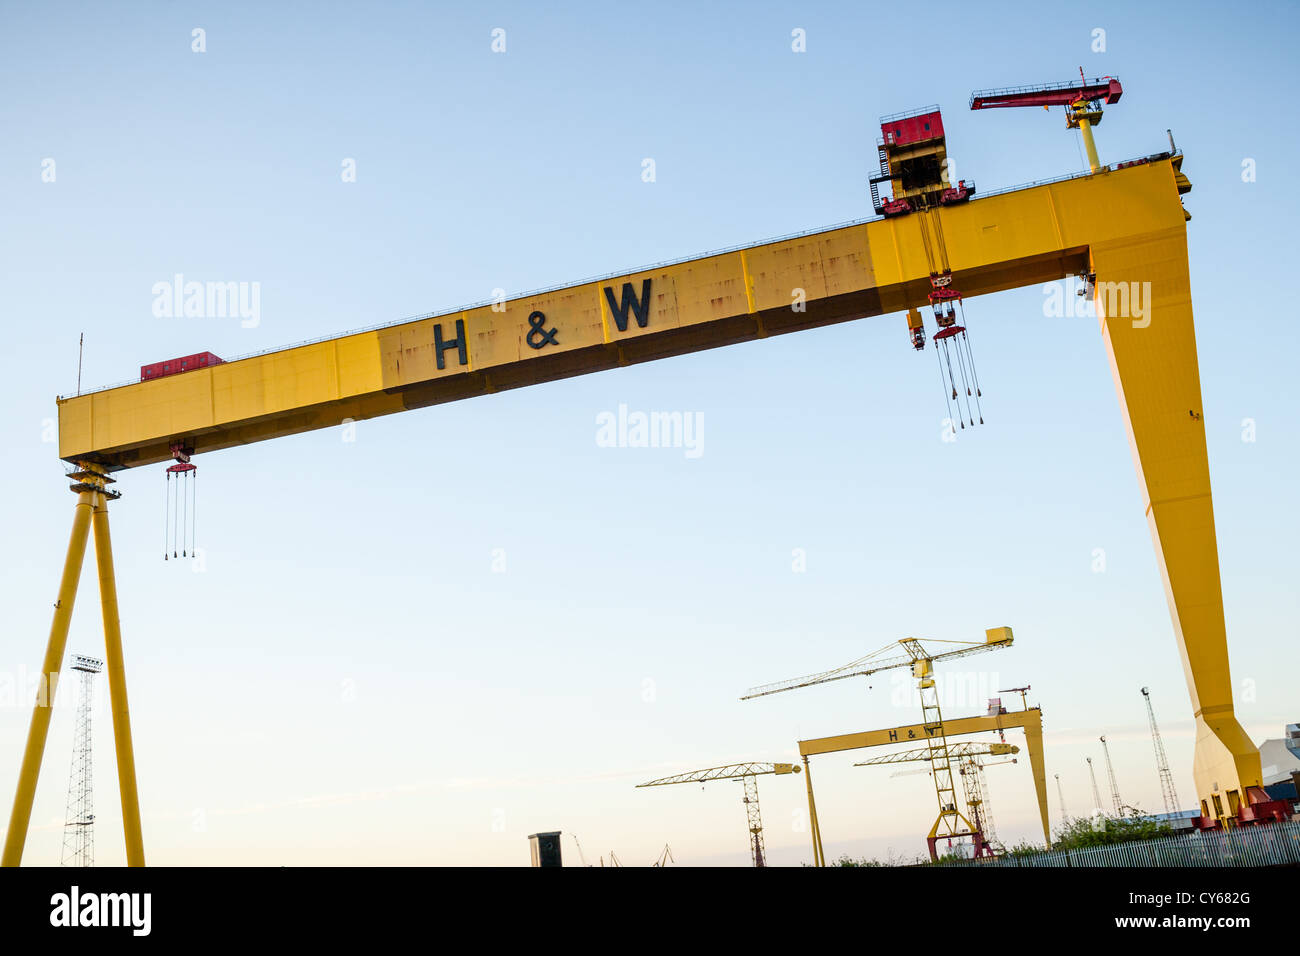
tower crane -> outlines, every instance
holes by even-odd
[[[1013,755],[1019,752],[1018,746],[996,742],[964,742],[949,745],[949,757],[959,760],[959,774],[962,778],[968,815],[979,833],[976,839],[976,856],[990,855],[985,850],[996,853],[999,846],[987,797],[987,784],[983,777],[983,767],[995,764],[984,764],[980,757]],[[854,766],[870,766],[929,760],[928,747],[884,755],[855,763]]]
[[[1141,691],[1147,710],[1164,804],[1166,811],[1172,813],[1177,811],[1179,803],[1167,757],[1155,718],[1148,687],[1142,687]]]
[[[671,852],[670,846],[666,843],[663,850],[651,867],[660,868],[666,867],[670,863],[676,863]]]
[[[926,839],[931,858],[937,860],[936,841],[942,838],[973,837],[978,855],[985,843],[977,827],[958,809],[950,748],[945,736],[933,665],[938,661],[951,660],[1009,646],[1014,642],[1011,627],[986,629],[984,642],[927,640],[926,645],[914,638],[903,639],[832,670],[751,688],[741,699],[745,700],[857,676],[863,676],[901,667],[909,667],[918,682],[923,714],[923,727],[927,737],[926,748],[940,812]],[[949,651],[932,645],[955,645]]]
[[[801,771],[797,765],[780,763],[748,762],[688,772],[661,778],[637,785],[638,788],[729,779],[742,781],[744,788],[743,802],[746,808],[751,857],[754,867],[766,867],[765,845],[763,840],[757,781],[756,776],[770,774],[778,775],[797,774]]]
[[[1092,174],[1102,169],[1091,128],[1101,123],[1103,104],[1110,105],[1119,101],[1123,91],[1119,79],[1114,77],[1086,78],[1080,68],[1080,81],[975,91],[971,96],[970,109],[975,110],[995,108],[1040,106],[1047,110],[1054,106],[1062,106],[1065,111],[1067,128],[1080,130]]]

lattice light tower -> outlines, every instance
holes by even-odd
[[[1105,736],[1103,735],[1099,738],[1102,745],[1106,766],[1114,811],[1118,815],[1124,815],[1124,806],[1119,793],[1116,779]]]
[[[1055,774],[1061,813],[1063,824],[1069,824],[1070,820],[1067,809],[1059,773]]]
[[[90,867],[94,865],[94,837],[92,720],[93,676],[103,671],[103,661],[83,655],[73,655],[71,669],[80,673],[79,695],[61,861],[62,866]]]
[[[1102,807],[1101,799],[1091,758],[1086,757],[1091,784],[1092,793],[1095,811],[1100,811]]]
[[[1154,715],[1148,688],[1143,686],[1141,690],[1147,710],[1164,804],[1167,812],[1173,813],[1178,811],[1179,803],[1167,757]]]

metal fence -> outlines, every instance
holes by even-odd
[[[940,865],[957,866],[1030,867],[1256,867],[1300,864],[1300,822],[1285,822],[1215,831],[1197,832],[1151,840],[1067,850],[1054,850],[1022,855],[1008,855],[991,859],[948,861]]]

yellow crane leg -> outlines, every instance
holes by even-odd
[[[809,807],[810,827],[812,835],[812,844],[814,856],[814,866],[825,867],[824,852],[822,846],[820,830],[817,815],[810,769],[809,758],[805,755],[803,759],[806,784]]]
[[[1181,212],[1173,208],[1167,230],[1146,236],[1141,242],[1110,241],[1091,246],[1098,317],[1144,498],[1145,511],[1155,548],[1196,721],[1194,780],[1204,815],[1225,820],[1234,816],[1249,787],[1261,785],[1260,753],[1238,722],[1234,711],[1193,320],[1185,229]]]
[[[117,596],[106,497],[100,494],[93,512],[93,524],[105,638],[106,660],[127,859],[127,866],[144,866],[145,862],[133,747],[130,723]]]
[[[1043,744],[1043,735],[1041,721],[1025,722],[1023,728],[1025,733],[1027,750],[1036,793],[1038,808],[1046,847],[1051,848],[1051,838],[1048,808],[1046,779]]]
[[[0,865],[17,866],[21,863],[59,675],[66,647],[69,626],[85,555],[93,505],[94,492],[82,491],[78,495],[73,524],[38,686],[36,701],[26,743]]]

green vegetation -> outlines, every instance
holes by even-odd
[[[1173,829],[1169,824],[1142,817],[1107,817],[1075,819],[1057,829],[1053,842],[1053,849],[1074,849],[1156,839],[1173,835]]]
[[[1053,838],[1052,850],[1076,850],[1084,848],[1158,839],[1173,835],[1173,828],[1167,823],[1141,817],[1100,816],[1075,819],[1057,829]],[[1008,849],[1008,856],[1023,857],[1045,852],[1044,846],[1028,842],[1021,842]]]

